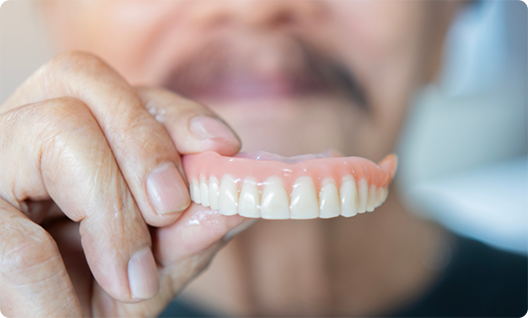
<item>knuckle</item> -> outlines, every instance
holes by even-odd
[[[19,149],[21,140],[33,147],[24,148],[29,151],[25,156],[31,156],[32,153],[38,153],[41,157],[44,147],[61,136],[68,137],[69,133],[84,129],[85,132],[92,132],[99,129],[97,123],[88,108],[84,103],[77,99],[69,97],[63,97],[55,99],[49,100],[20,107],[0,115],[0,125],[2,137],[0,140],[0,147],[3,149]]]
[[[45,102],[45,107],[39,107],[39,105],[34,105],[39,108],[40,114],[40,123],[43,123],[46,127],[50,127],[55,131],[69,131],[78,129],[82,127],[93,125],[95,124],[95,120],[87,106],[81,101],[75,98],[69,97],[62,97],[49,101]]]
[[[68,51],[54,57],[42,66],[35,74],[36,78],[49,82],[49,85],[54,85],[58,78],[74,78],[78,76],[85,79],[97,77],[97,74],[101,74],[105,70],[109,69],[109,66],[100,58],[90,53],[79,51]]]
[[[48,109],[42,110],[46,113],[51,113],[60,119],[68,118],[73,115],[81,114],[83,115],[91,113],[88,108],[83,102],[78,99],[71,97],[61,97],[53,100],[53,102],[48,105]]]
[[[48,63],[55,68],[63,69],[64,70],[68,70],[80,68],[89,69],[89,67],[94,67],[98,68],[103,67],[107,67],[106,63],[102,61],[103,60],[93,54],[81,51],[69,51],[56,56]]]
[[[0,115],[0,121],[6,124],[15,122],[21,125],[21,121],[28,122],[28,120],[33,124],[37,124],[40,122],[46,122],[47,120],[56,121],[60,121],[71,116],[73,114],[91,114],[86,105],[81,101],[72,97],[61,97],[53,99],[41,101],[39,102],[18,107]]]
[[[20,141],[33,146],[25,148],[24,156],[28,158],[37,158],[38,164],[42,164],[44,158],[49,158],[44,154],[59,155],[66,152],[65,146],[71,151],[71,147],[76,144],[86,144],[86,140],[91,138],[98,142],[104,142],[102,134],[96,120],[86,105],[80,100],[70,97],[61,97],[17,108],[5,113],[0,116],[0,125],[2,136],[0,143],[1,149],[20,149]]]
[[[59,137],[66,137],[73,132],[78,132],[82,129],[85,133],[89,131],[98,130],[98,124],[86,105],[81,101],[77,99],[69,97],[61,97],[55,99],[43,101],[38,103],[26,106],[18,109],[4,120],[9,121],[16,131],[20,134],[31,135],[30,139],[36,144],[43,146],[47,145],[51,141],[55,140]]]
[[[52,141],[59,137],[62,139],[73,140],[76,138],[80,143],[94,137],[98,143],[104,136],[96,118],[95,118],[87,105],[79,99],[71,97],[60,97],[20,107],[0,115],[0,126],[2,134],[17,136],[17,138],[26,137],[35,145],[46,146],[48,141]],[[0,147],[6,148],[4,144],[9,142],[16,141],[16,138],[0,138]]]
[[[86,105],[77,99],[65,97],[54,100],[47,107],[43,107],[40,111],[44,114],[38,121],[39,125],[36,136],[40,145],[39,156],[39,169],[43,172],[42,177],[45,183],[54,184],[68,182],[73,178],[80,177],[95,168],[105,169],[113,164],[113,156],[109,151],[107,141],[96,120]],[[79,183],[81,187],[91,183]],[[66,176],[64,171],[69,171],[70,175]]]
[[[29,271],[38,271],[39,268],[49,262],[57,260],[58,249],[54,240],[43,228],[27,219],[19,219],[16,224],[11,224],[11,226],[4,227],[1,237],[0,270],[4,277],[20,276],[19,274],[27,275]]]

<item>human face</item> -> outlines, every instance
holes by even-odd
[[[61,49],[76,49],[89,51],[101,57],[133,84],[165,87],[205,104],[227,121],[241,137],[244,151],[264,150],[287,156],[320,152],[329,147],[337,148],[346,155],[356,155],[378,160],[393,148],[410,98],[417,88],[431,76],[437,63],[441,37],[452,5],[450,1],[327,1],[292,0],[288,1],[262,0],[249,1],[182,0],[173,1],[57,1],[45,6],[52,28]]]

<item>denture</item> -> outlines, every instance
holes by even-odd
[[[330,218],[339,216],[350,217],[360,213],[371,212],[385,201],[388,195],[388,187],[395,174],[397,166],[397,157],[393,154],[388,155],[378,165],[367,159],[359,157],[337,157],[330,152],[314,155],[305,155],[293,157],[285,157],[264,152],[250,153],[240,153],[232,157],[222,156],[214,152],[202,153],[183,156],[183,166],[189,182],[191,199],[196,203],[220,212],[225,215],[239,215],[250,218],[279,219],[299,219]]]

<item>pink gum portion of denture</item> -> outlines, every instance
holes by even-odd
[[[220,181],[225,174],[229,174],[235,177],[235,181],[240,188],[242,181],[249,177],[255,178],[258,184],[263,184],[269,178],[274,176],[279,177],[287,191],[291,193],[295,181],[302,176],[310,176],[316,189],[321,189],[323,180],[331,178],[340,186],[342,178],[351,174],[357,182],[364,178],[369,184],[379,187],[385,187],[389,185],[396,171],[397,165],[397,157],[393,154],[388,155],[378,165],[367,159],[359,157],[321,158],[299,162],[295,164],[289,164],[277,161],[265,161],[236,157],[226,157],[214,152],[209,151],[199,154],[185,155],[182,159],[185,172],[189,180],[200,180],[200,174],[208,178],[214,175]]]

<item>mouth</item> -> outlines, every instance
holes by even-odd
[[[364,105],[365,99],[361,89],[350,72],[337,61],[301,39],[290,35],[272,35],[238,34],[216,38],[205,43],[184,61],[169,72],[164,81],[165,87],[189,98],[201,101],[239,101],[272,100],[304,97],[314,95],[336,95],[351,99],[357,104]]]
[[[287,76],[262,76],[259,74],[248,74],[240,76],[222,76],[215,80],[206,82],[196,86],[193,91],[187,93],[196,98],[208,100],[227,101],[259,100],[272,99],[283,99],[295,96],[304,96],[310,94],[322,93],[326,90],[324,86],[317,82],[308,80],[291,78]],[[211,82],[215,82],[214,86]]]

